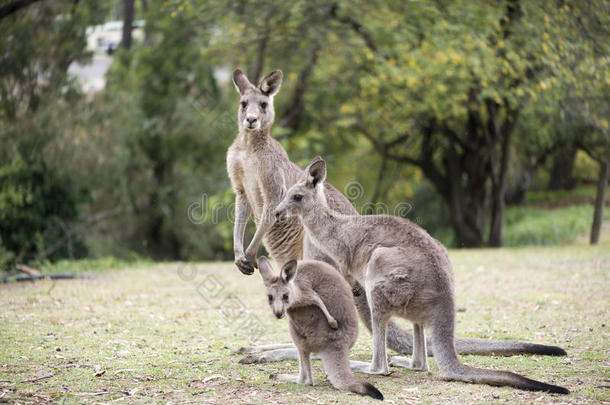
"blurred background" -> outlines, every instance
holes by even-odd
[[[284,85],[275,100],[276,120],[272,135],[282,143],[293,161],[304,166],[314,155],[322,155],[329,164],[329,180],[349,197],[361,213],[399,213],[416,222],[450,247],[540,245],[596,242],[609,226],[605,190],[608,182],[610,89],[610,2],[603,0],[579,1],[376,1],[321,1],[71,0],[0,0],[0,262],[6,271],[23,262],[36,266],[68,259],[113,257],[119,260],[232,260],[232,193],[226,173],[225,151],[235,137],[238,96],[229,78],[233,69],[240,66],[254,83],[274,68],[284,70]]]

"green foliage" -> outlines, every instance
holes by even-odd
[[[152,37],[147,45],[129,51],[119,50],[111,70],[107,75],[108,83],[102,103],[117,103],[111,99],[118,94],[123,102],[131,104],[131,115],[121,115],[114,138],[127,153],[128,165],[123,200],[129,201],[129,210],[135,214],[129,221],[131,249],[158,258],[202,258],[225,257],[227,236],[218,237],[223,232],[218,226],[218,222],[226,223],[226,208],[215,222],[194,220],[188,216],[189,207],[194,205],[204,212],[226,201],[223,197],[228,188],[224,165],[224,154],[234,134],[232,106],[227,105],[214,79],[212,66],[200,50],[208,43],[209,35],[198,35],[194,21],[184,14],[169,18],[166,9],[159,5],[146,16]],[[115,107],[121,110],[121,103]]]
[[[581,186],[571,190],[556,190],[552,191],[544,190],[539,191],[537,190],[530,191],[527,195],[526,199],[527,203],[547,203],[550,205],[555,205],[563,200],[569,202],[569,200],[580,199],[592,199],[595,197],[596,189],[592,186]]]
[[[66,122],[71,122],[70,110],[80,101],[80,95],[67,72],[69,65],[76,61],[85,62],[90,55],[85,49],[86,27],[102,18],[105,12],[102,4],[79,5],[64,1],[39,3],[0,21],[0,29],[3,33],[0,43],[0,131],[0,230],[3,267],[10,269],[16,261],[30,260],[35,257],[55,258],[62,257],[80,257],[87,254],[87,249],[80,237],[72,234],[72,225],[79,217],[82,205],[89,201],[88,189],[75,181],[75,176],[63,167],[64,149],[69,138],[65,136]]]
[[[103,257],[95,259],[70,260],[64,259],[53,262],[46,261],[34,263],[35,266],[46,274],[81,274],[107,272],[128,268],[134,268],[151,264],[150,262],[135,255],[126,260],[122,260],[114,257]]]
[[[27,164],[17,152],[7,165],[0,167],[0,238],[3,242],[5,248],[18,254],[19,258],[27,258],[39,253],[45,252],[44,256],[59,257],[68,255],[66,249],[54,249],[55,244],[64,236],[67,222],[76,219],[78,212],[78,203],[84,200],[79,191],[74,189],[69,178],[58,178],[42,164]],[[72,247],[72,255],[78,257],[86,254],[86,247],[78,241]]]
[[[146,10],[136,1],[136,16],[147,21],[145,41],[116,51],[104,91],[83,97],[66,71],[72,62],[86,62],[91,55],[85,48],[86,28],[118,14],[120,4],[114,1],[90,2],[37,2],[0,22],[0,201],[0,260],[8,263],[28,258],[46,260],[41,254],[65,238],[67,229],[73,229],[71,251],[64,242],[47,259],[84,255],[128,259],[134,255],[162,259],[228,259],[232,257],[232,195],[224,167],[225,150],[236,135],[235,112],[237,97],[232,84],[218,79],[237,66],[245,69],[253,81],[272,69],[281,68],[285,75],[282,89],[275,99],[276,123],[272,135],[281,141],[294,161],[304,166],[314,155],[323,155],[329,163],[329,180],[344,192],[354,181],[362,186],[353,202],[361,213],[372,203],[384,203],[387,213],[404,202],[413,206],[407,215],[450,246],[459,242],[450,230],[456,219],[450,201],[481,208],[474,216],[482,236],[499,158],[503,150],[493,130],[515,118],[517,122],[509,146],[509,182],[517,182],[524,169],[539,170],[533,186],[541,184],[545,174],[544,157],[576,139],[598,159],[606,149],[609,76],[607,31],[608,15],[595,11],[605,7],[603,1],[550,3],[538,1],[456,2],[342,1],[277,2],[266,0],[246,2],[182,0],[178,1],[148,0]],[[579,179],[588,181],[597,177],[597,164],[579,154],[576,165]],[[532,243],[524,236],[515,237],[512,229],[528,229],[529,216],[518,222],[509,211],[508,243]],[[466,191],[457,199],[448,192],[456,184]],[[455,183],[438,181],[462,170]],[[530,201],[560,197],[531,194]],[[457,158],[459,171],[447,165],[452,156]],[[543,236],[534,243],[564,238]]]
[[[529,207],[512,207],[507,210],[505,220],[505,246],[544,245],[567,244],[573,242],[576,238],[589,230],[593,213],[593,207],[588,205],[575,205],[552,210]],[[606,209],[605,220],[610,219],[610,214]]]

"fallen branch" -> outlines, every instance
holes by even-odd
[[[63,274],[41,274],[39,275],[33,275],[10,277],[12,276],[5,276],[0,279],[1,284],[2,283],[17,282],[34,281],[42,279],[49,279],[53,280],[66,279],[91,279],[95,277],[91,275],[85,275]]]
[[[15,265],[16,269],[27,274],[31,276],[38,276],[42,274],[39,270],[36,269],[23,264],[19,264]]]
[[[38,376],[32,379],[26,380],[21,381],[21,383],[31,383],[36,382],[43,379],[49,378],[54,376],[55,375],[49,372],[44,372],[39,374],[38,375]]]
[[[72,395],[79,396],[98,396],[102,395],[113,394],[114,392],[107,391],[103,391],[101,392],[86,392],[76,393],[72,393]]]

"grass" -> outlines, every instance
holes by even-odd
[[[305,387],[269,380],[270,373],[296,373],[297,361],[240,366],[234,348],[252,343],[265,344],[289,341],[287,322],[276,320],[268,309],[261,280],[257,276],[245,277],[229,263],[203,263],[199,264],[145,264],[114,270],[107,268],[94,279],[0,285],[0,401],[15,403],[265,403],[376,403],[365,398],[333,389],[323,374],[320,362],[313,362],[316,387]],[[466,310],[458,314],[458,335],[499,339],[516,339],[558,345],[568,350],[568,357],[521,356],[507,357],[462,356],[463,362],[474,366],[511,370],[539,380],[565,386],[573,392],[567,396],[525,392],[512,389],[443,381],[432,358],[430,373],[418,373],[396,368],[389,377],[358,375],[361,379],[371,382],[383,392],[388,403],[609,403],[610,353],[608,326],[610,243],[596,247],[582,246],[508,248],[497,250],[451,250],[457,287],[458,307]],[[371,337],[363,328],[351,357],[369,361],[371,352]],[[62,268],[69,271],[80,264],[73,263]]]
[[[576,240],[581,234],[590,232],[593,215],[593,206],[580,204],[554,209],[546,209],[528,206],[518,206],[507,208],[505,215],[505,221],[504,242],[505,246],[546,245],[568,244]],[[604,220],[610,220],[610,209],[604,209]]]
[[[570,190],[557,190],[553,191],[543,190],[530,190],[527,192],[526,199],[527,203],[532,204],[556,204],[561,203],[562,200],[573,200],[577,199],[584,200],[594,200],[596,193],[596,185],[582,185]]]

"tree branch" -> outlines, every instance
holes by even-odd
[[[21,9],[26,7],[36,2],[41,0],[18,0],[10,3],[0,8],[0,19],[5,17],[16,12]]]
[[[338,6],[336,3],[331,6],[330,10],[330,14],[331,18],[337,20],[337,21],[350,27],[355,33],[359,35],[369,49],[383,57],[384,59],[388,59],[388,57],[380,53],[377,45],[371,34],[364,28],[362,24],[353,18],[349,16],[339,16],[337,12]]]
[[[317,62],[319,53],[322,47],[321,42],[322,41],[316,40],[313,47],[309,61],[298,74],[297,82],[291,97],[291,101],[283,111],[278,125],[292,130],[292,135],[299,128],[303,114],[304,108],[304,97],[307,90],[313,69]]]

